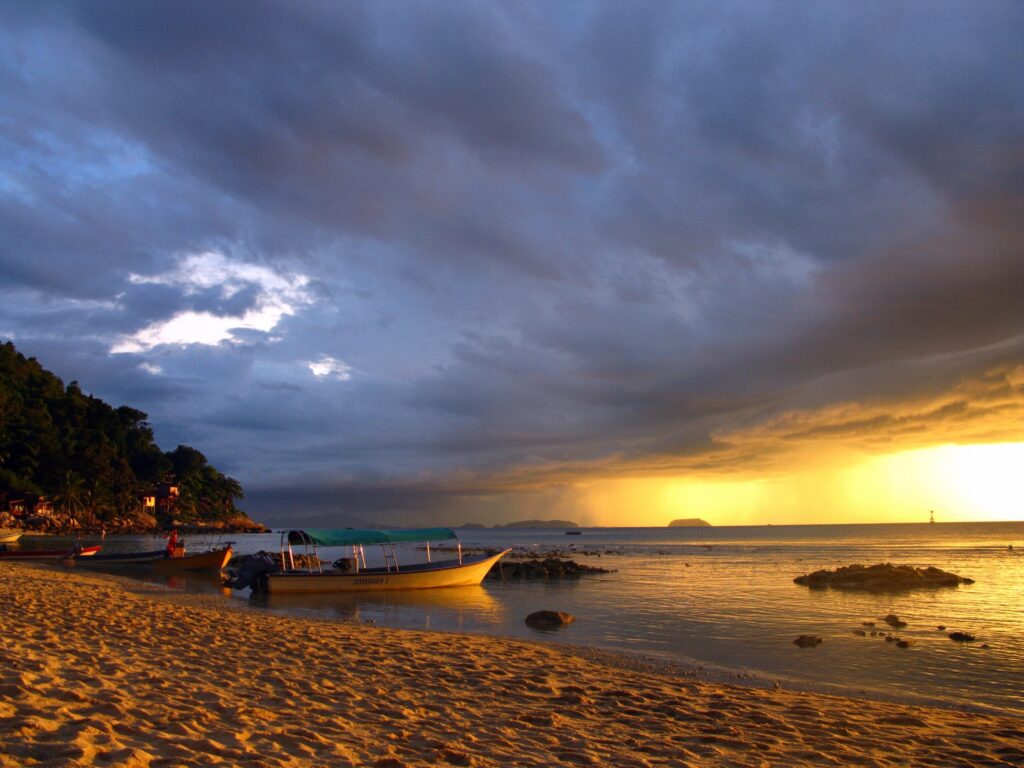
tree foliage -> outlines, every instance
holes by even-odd
[[[138,506],[140,493],[152,489],[171,472],[182,491],[176,517],[193,523],[244,517],[234,503],[244,495],[238,482],[214,469],[199,450],[182,445],[164,454],[157,445],[145,413],[128,406],[114,408],[95,397],[84,394],[76,381],[66,385],[32,358],[26,358],[9,342],[0,344],[0,497],[27,494],[50,497],[58,510],[74,514],[83,513],[103,521],[125,514]]]

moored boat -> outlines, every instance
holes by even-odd
[[[101,554],[96,554],[86,557],[74,556],[74,561],[83,565],[106,566],[135,565],[145,565],[152,564],[156,561],[168,557],[167,550],[163,549],[149,551]]]
[[[233,552],[231,545],[227,545],[213,550],[192,554],[174,555],[153,561],[153,565],[158,571],[166,573],[207,571],[214,572],[219,572],[231,559]]]
[[[447,528],[399,530],[307,529],[282,532],[279,571],[268,573],[253,582],[253,589],[276,594],[349,592],[422,589],[479,585],[492,566],[510,550],[490,554],[463,556],[459,543],[456,558],[440,561],[431,560],[430,541],[458,540],[454,532]],[[425,543],[426,561],[410,564],[399,564],[394,545],[402,542]],[[333,568],[325,571],[317,554],[317,547],[350,547],[351,557],[337,559]],[[364,547],[379,543],[384,549],[384,567],[367,567]],[[293,545],[301,545],[305,551],[300,559],[308,564],[306,568],[296,568]]]
[[[0,559],[7,560],[61,560],[79,557],[86,558],[95,556],[101,549],[101,545],[93,545],[91,546],[79,546],[58,550],[41,550],[21,549],[9,550],[0,548]]]
[[[0,529],[0,544],[4,544],[15,543],[20,539],[24,532],[24,531],[16,529]]]

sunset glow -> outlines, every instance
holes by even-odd
[[[965,446],[946,445],[879,456],[837,467],[809,468],[780,476],[737,480],[641,478],[595,481],[581,489],[581,504],[591,525],[627,525],[662,526],[677,518],[699,517],[715,525],[753,525],[774,524],[928,522],[929,512],[934,511],[937,522],[1019,520],[1024,517],[1024,443]]]

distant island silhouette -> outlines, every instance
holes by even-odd
[[[580,528],[579,524],[572,521],[558,520],[544,520],[531,519],[527,520],[515,521],[504,524],[497,524],[491,527],[496,529],[505,528],[541,528],[562,529],[569,528],[571,529]],[[457,527],[461,529],[478,530],[487,528],[487,526],[477,523],[467,523]]]
[[[671,521],[668,525],[668,527],[711,527],[711,524],[699,518],[685,518]]]

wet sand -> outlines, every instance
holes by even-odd
[[[714,684],[668,673],[627,657],[489,637],[390,629],[330,620],[294,618],[230,605],[215,596],[183,594],[121,577],[31,564],[0,563],[0,766],[380,766],[706,766],[862,765],[867,766],[1024,765],[1024,723],[1015,718],[795,692]]]

